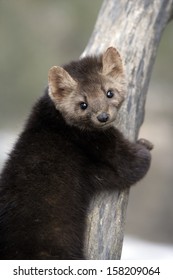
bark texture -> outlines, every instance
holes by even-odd
[[[122,131],[127,138],[134,142],[137,137],[138,132],[144,118],[144,109],[147,91],[157,50],[162,33],[166,25],[173,16],[173,0],[140,0],[136,1],[128,0],[104,0],[94,29],[88,44],[82,55],[95,54],[102,52],[109,46],[114,46],[119,50],[124,62],[127,80],[127,86],[128,90],[126,99],[120,111],[115,125]],[[86,239],[86,255],[88,259],[120,259],[123,241],[125,219],[128,200],[128,191],[109,193],[105,192],[94,198],[90,206],[88,215]],[[143,137],[149,138],[149,134]]]

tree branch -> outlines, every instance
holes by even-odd
[[[120,52],[125,64],[128,89],[127,97],[120,111],[115,125],[122,131],[127,138],[133,141],[137,138],[138,132],[144,118],[144,110],[146,95],[157,50],[162,33],[166,25],[172,16],[173,12],[173,0],[145,0],[147,1],[140,0],[136,1],[126,0],[105,0],[102,5],[95,27],[88,44],[82,56],[90,54],[96,54],[104,51],[107,47],[112,46],[116,47]],[[126,210],[128,202],[128,191],[123,191],[119,193],[115,192],[110,194],[105,192],[94,198],[90,206],[88,215],[86,241],[86,254],[89,259],[120,259],[122,247]]]

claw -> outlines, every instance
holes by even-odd
[[[147,148],[148,150],[152,150],[154,147],[154,145],[148,140],[141,138],[142,139],[138,139],[137,142],[137,143],[141,144]]]

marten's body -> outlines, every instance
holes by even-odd
[[[116,113],[123,99],[124,93],[124,79],[119,56],[114,48],[109,48],[102,56],[83,59],[65,66],[64,69],[60,67],[53,67],[49,73],[49,87],[41,99],[36,103],[24,129],[17,142],[3,170],[0,181],[0,259],[85,259],[83,251],[86,213],[89,202],[95,192],[103,190],[126,188],[140,180],[146,173],[150,164],[150,143],[143,141],[133,144],[128,142],[117,129],[113,127],[112,123],[116,117]],[[111,67],[115,59],[117,64]]]

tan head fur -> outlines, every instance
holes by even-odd
[[[55,66],[50,69],[48,77],[49,85],[49,94],[54,103],[57,110],[59,110],[68,124],[77,126],[82,129],[105,128],[110,126],[116,118],[117,112],[124,98],[125,94],[124,72],[121,58],[116,48],[110,47],[101,55],[97,57],[85,57],[78,61],[68,64],[63,67]]]

